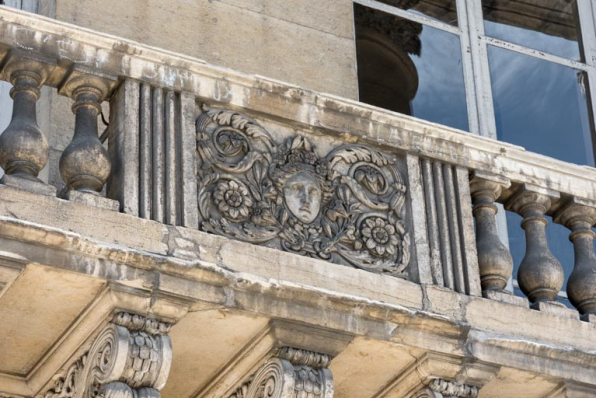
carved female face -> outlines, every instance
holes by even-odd
[[[318,215],[320,210],[322,198],[322,191],[314,177],[309,172],[300,172],[288,179],[285,184],[284,189],[284,198],[287,206],[291,213],[301,222],[308,224],[314,221]]]

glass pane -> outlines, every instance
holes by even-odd
[[[539,153],[572,163],[594,166],[594,155],[586,96],[586,78],[584,73],[571,68],[489,45],[488,52],[498,139],[525,147],[527,150]]]
[[[457,19],[456,0],[379,0],[379,2],[412,12],[412,13],[420,15],[456,26],[458,25]]]
[[[463,130],[468,130],[468,121],[459,36],[453,34],[359,5],[355,5],[357,55],[360,101]]]
[[[576,18],[576,1],[562,0],[518,1],[504,0],[482,0],[485,31],[486,35],[503,40],[570,59],[580,60],[580,50],[578,40],[578,24]]]

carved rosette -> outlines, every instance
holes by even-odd
[[[165,385],[171,364],[172,350],[169,337],[163,334],[169,331],[169,325],[133,314],[121,313],[99,334],[89,351],[71,365],[63,376],[57,379],[53,387],[42,396],[46,398],[160,398],[159,392]]]
[[[278,145],[267,131],[251,118],[234,111],[207,109],[196,122],[199,165],[197,176],[200,229],[208,232],[370,271],[404,277],[410,257],[410,237],[406,227],[404,206],[406,187],[394,157],[361,145],[342,145],[321,158],[309,141],[301,136],[295,136]]]
[[[333,398],[333,380],[331,372],[326,368],[330,362],[330,358],[326,355],[299,349],[284,347],[278,354],[262,366],[252,378],[236,390],[229,398]]]

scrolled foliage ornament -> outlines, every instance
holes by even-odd
[[[280,144],[276,143],[268,132],[253,119],[234,111],[205,108],[205,112],[196,121],[199,164],[197,175],[200,229],[211,233],[375,272],[405,277],[410,255],[410,239],[405,222],[405,204],[406,187],[393,157],[363,145],[343,145],[333,150],[324,157],[319,156],[306,137],[295,136]]]

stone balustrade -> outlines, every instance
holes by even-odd
[[[567,286],[569,299],[586,321],[596,316],[596,259],[591,228],[596,222],[596,170],[546,158],[515,146],[447,128],[352,101],[309,91],[291,85],[208,65],[201,61],[17,11],[2,9],[0,15],[0,54],[3,80],[11,82],[14,101],[12,122],[0,137],[0,164],[6,173],[1,183],[46,195],[56,195],[56,190],[36,177],[48,161],[48,141],[35,120],[40,86],[47,85],[73,100],[72,109],[76,116],[72,139],[63,153],[58,166],[66,188],[57,194],[64,199],[115,210],[156,222],[198,229],[206,232],[424,284],[435,284],[461,293],[528,305],[505,290],[513,270],[513,260],[496,233],[497,202],[522,216],[527,248],[516,279],[534,309],[557,312],[556,300],[564,279],[562,266],[549,250],[545,233],[546,215],[568,228],[575,250],[575,267]],[[107,145],[99,141],[97,119],[104,101],[111,102]]]

